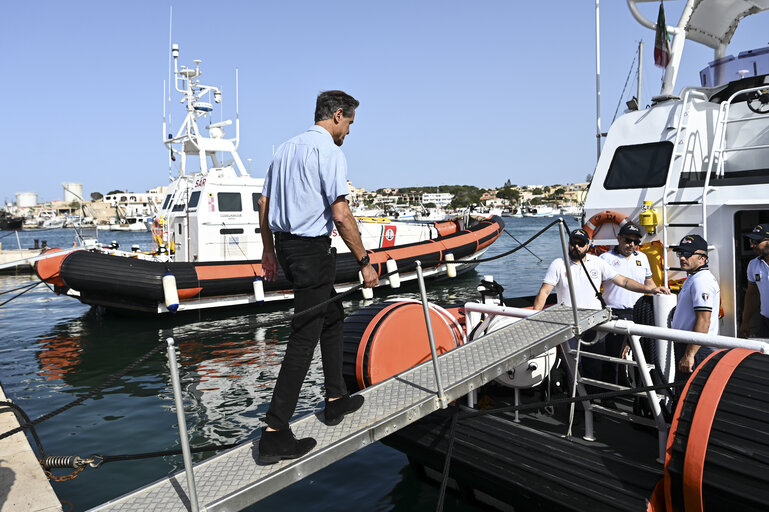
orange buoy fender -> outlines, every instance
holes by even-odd
[[[603,224],[612,223],[618,224],[620,227],[628,222],[627,216],[621,213],[609,210],[601,212],[594,215],[587,221],[583,227],[592,240],[595,231]]]
[[[769,411],[766,406],[769,389],[765,376],[769,370],[769,357],[752,350],[742,348],[715,352],[699,365],[686,384],[678,401],[668,437],[663,481],[666,510],[700,511],[705,510],[765,510],[769,499],[769,464],[765,455],[769,452]]]
[[[359,310],[345,320],[344,341],[344,375],[349,391],[361,389],[383,381],[430,359],[431,353],[426,327],[423,306],[419,301],[406,301],[378,303]],[[430,315],[438,356],[464,343],[464,330],[458,319],[459,313],[450,313],[442,308],[430,305]]]

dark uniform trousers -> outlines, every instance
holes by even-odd
[[[291,323],[291,332],[266,418],[267,426],[279,430],[288,429],[290,420],[294,413],[302,385],[312,360],[316,344],[320,341],[322,362],[325,384],[326,397],[339,397],[347,393],[342,371],[343,337],[343,309],[340,301],[334,301],[323,307],[293,319]],[[283,233],[275,233],[276,256],[284,273],[293,286],[295,315],[335,296],[336,251],[332,248],[329,236],[305,237]]]

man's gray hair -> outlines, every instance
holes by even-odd
[[[344,117],[351,117],[359,105],[359,101],[343,91],[338,90],[322,91],[317,97],[315,115],[315,122],[326,120],[331,118],[338,109],[342,109]]]

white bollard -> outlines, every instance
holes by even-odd
[[[179,305],[179,301],[175,277],[169,271],[162,277],[162,283],[166,308],[172,313],[175,313],[178,309]]]
[[[373,298],[373,288],[369,288],[363,287],[365,288],[361,288],[362,294],[364,299],[369,300]],[[362,275],[362,272],[359,271],[359,281],[362,285],[364,283],[364,279]]]
[[[257,276],[254,280],[253,283],[254,294],[256,302],[260,303],[264,302],[265,297],[264,294],[263,282],[262,278]]]
[[[451,263],[447,263],[455,261],[453,253],[446,253],[445,258],[447,270],[447,275],[449,278],[453,278],[457,276],[456,267],[458,265]]]
[[[387,273],[390,274],[388,278],[391,288],[395,289],[400,287],[400,278],[399,273],[395,272],[397,269],[397,263],[394,259],[390,258],[386,262]]]

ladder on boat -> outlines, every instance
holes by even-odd
[[[267,466],[257,465],[257,442],[248,442],[197,464],[194,469],[199,510],[211,511],[236,510],[244,508],[441,408],[432,362],[428,361],[359,393],[367,398],[361,410],[349,416],[338,426],[328,427],[314,414],[307,415],[293,422],[291,426],[297,437],[314,437],[318,443],[315,449],[301,459],[285,461]],[[448,400],[456,400],[530,358],[566,341],[574,336],[575,315],[571,307],[553,306],[437,357],[445,395]],[[190,509],[189,492],[184,472],[180,472],[92,509],[102,511],[142,510],[147,511],[185,511]],[[610,320],[610,310],[578,310],[578,324],[580,332]]]
[[[693,106],[696,100],[708,102],[709,98],[702,91],[686,88],[684,93],[681,110],[676,126],[676,135],[674,141],[673,154],[670,161],[662,199],[662,237],[663,247],[665,251],[670,247],[669,230],[675,228],[701,229],[703,238],[707,241],[707,196],[710,186],[711,169],[715,145],[711,154],[707,172],[704,177],[704,182],[700,196],[692,200],[683,200],[679,198],[680,179],[684,172],[692,172],[687,169],[687,165],[694,166],[693,156],[697,143],[703,143],[690,128]],[[669,208],[676,209],[680,217],[685,210],[695,208],[699,209],[698,215],[694,216],[694,222],[670,222],[671,215]],[[668,258],[665,258],[664,273],[664,283],[668,283],[668,271],[680,271],[679,267],[671,267]],[[678,243],[677,239],[671,243]],[[719,140],[717,134],[715,140]]]

